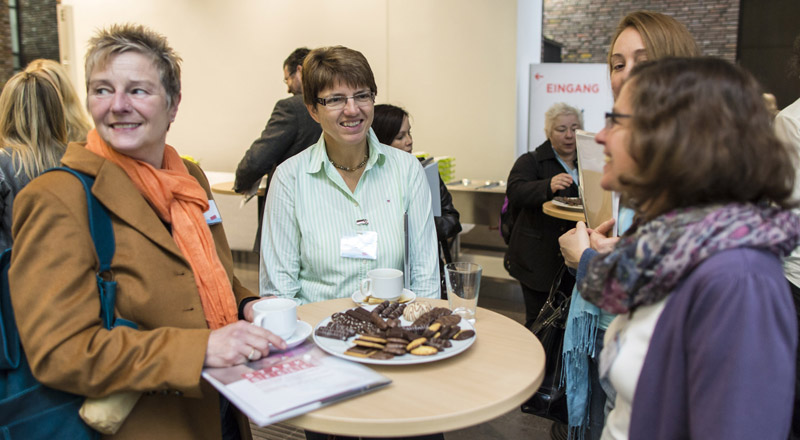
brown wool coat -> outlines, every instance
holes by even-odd
[[[81,395],[97,397],[125,390],[136,390],[144,393],[114,439],[220,439],[219,394],[200,377],[209,333],[191,269],[164,225],[121,168],[76,144],[71,143],[61,163],[97,178],[91,191],[108,210],[112,219],[116,245],[112,268],[118,287],[116,305],[117,315],[137,323],[139,330],[122,327],[109,331],[103,329],[99,317],[99,302],[95,276],[97,261],[88,228],[86,197],[80,180],[65,172],[48,172],[31,182],[16,198],[14,208],[12,263],[9,276],[13,305],[23,345],[35,376],[46,385]],[[231,280],[237,301],[252,295],[233,275],[233,263],[222,225],[211,226],[218,254]],[[187,162],[188,170],[201,184],[211,199],[208,182],[199,167]],[[250,438],[246,420],[240,415],[243,437]]]

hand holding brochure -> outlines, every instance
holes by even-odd
[[[232,403],[259,426],[264,426],[309,412],[340,400],[356,396],[388,385],[392,380],[363,365],[334,357],[322,351],[312,341],[308,341],[289,351],[272,353],[267,357],[247,364],[225,368],[206,368],[201,375]]]

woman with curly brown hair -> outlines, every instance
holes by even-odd
[[[780,139],[796,151],[800,151],[800,98],[778,113],[774,120],[773,126],[779,139]],[[799,316],[800,316],[800,246],[784,259],[784,272],[789,284]],[[800,439],[800,380],[796,380],[795,390],[794,414],[790,439],[795,440]],[[800,77],[800,34],[794,39],[793,54],[789,62],[789,70],[794,78]],[[795,179],[794,198],[800,198],[800,175]],[[796,375],[800,379],[800,362],[797,362]],[[800,214],[798,209],[796,213]]]
[[[616,391],[615,408],[608,414],[603,439],[640,439],[713,438],[738,439],[787,438],[792,410],[797,325],[792,299],[782,273],[781,260],[798,242],[800,219],[789,210],[797,156],[774,136],[757,82],[743,70],[723,60],[707,58],[677,58],[637,66],[626,83],[596,140],[604,145],[607,158],[602,184],[605,189],[621,191],[638,214],[634,224],[611,251],[579,262],[587,271],[579,286],[582,296],[605,310],[618,314],[607,330],[601,360],[601,378],[611,383]],[[573,233],[586,249],[590,237],[580,228]]]

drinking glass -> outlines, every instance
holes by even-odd
[[[445,277],[448,302],[451,310],[474,325],[477,306],[482,269],[480,265],[468,262],[456,262],[445,265]]]

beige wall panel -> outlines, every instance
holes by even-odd
[[[244,153],[266,124],[276,101],[289,96],[283,83],[282,62],[291,51],[300,46],[344,45],[362,51],[371,62],[379,88],[385,88],[385,2],[369,0],[202,0],[63,0],[74,6],[75,42],[78,57],[82,60],[88,40],[96,29],[113,23],[126,22],[142,23],[166,35],[170,43],[183,58],[183,97],[177,118],[168,135],[168,142],[184,154],[189,154],[199,159],[206,170],[233,171]],[[82,64],[77,70],[80,84],[84,84]],[[86,93],[82,85],[79,92]]]
[[[143,23],[164,34],[183,58],[183,100],[167,140],[183,154],[195,156],[207,170],[234,171],[238,161],[263,128],[277,100],[288,96],[281,72],[282,61],[296,47],[341,44],[364,52],[374,70],[379,91],[378,102],[394,102],[407,108],[414,117],[415,148],[436,155],[456,156],[458,177],[505,179],[514,159],[515,125],[515,71],[516,1],[508,0],[289,0],[62,0],[62,4],[73,6],[75,56],[82,61],[87,41],[97,28],[120,22]],[[82,62],[76,67],[80,93],[84,94]]]
[[[457,0],[388,0],[388,79],[389,89],[382,99],[405,107],[412,115],[414,148],[436,156],[447,155],[456,157],[456,176],[478,179],[505,179],[513,163],[516,129],[516,1],[478,0],[463,1]]]

